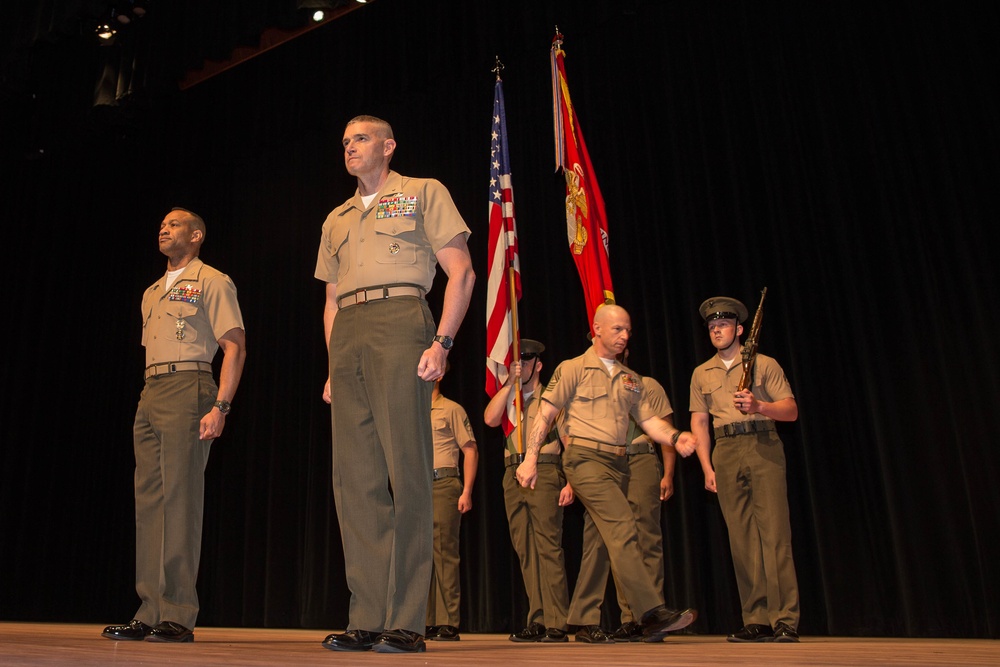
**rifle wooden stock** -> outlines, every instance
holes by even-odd
[[[763,316],[763,307],[765,296],[768,288],[764,287],[761,294],[760,302],[754,317],[750,332],[742,348],[742,376],[738,386],[738,391],[743,391],[750,387],[752,383],[753,370],[758,350],[760,330]]]

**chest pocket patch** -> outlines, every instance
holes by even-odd
[[[375,233],[376,253],[375,258],[377,262],[385,264],[414,264],[416,260],[416,220],[412,218],[398,218],[376,219],[374,227]]]
[[[606,417],[608,412],[608,392],[605,387],[597,386],[582,385],[577,388],[578,407],[581,417],[587,420],[596,419],[602,419]]]

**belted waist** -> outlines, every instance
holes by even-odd
[[[654,446],[647,442],[641,442],[637,443],[632,443],[626,446],[626,452],[629,456],[641,454],[654,454],[655,450]]]
[[[537,464],[561,464],[561,455],[557,454],[539,454],[537,458]],[[525,458],[525,454],[513,454],[505,457],[505,465],[508,467],[512,467],[520,464]]]
[[[578,437],[569,437],[568,444],[574,446],[580,446],[591,449],[620,456],[625,456],[627,452],[626,445],[614,445],[586,438]]]
[[[424,297],[424,291],[421,287],[411,284],[401,283],[367,287],[358,289],[337,298],[338,308],[342,309],[350,306],[401,296],[409,296]]]
[[[175,362],[153,364],[145,368],[144,375],[144,380],[160,375],[169,374],[184,371],[198,371],[212,373],[212,363],[201,361],[179,361]]]
[[[459,471],[457,467],[442,467],[433,469],[433,479],[436,480],[453,477],[459,477]]]
[[[759,432],[772,431],[776,430],[776,423],[772,420],[748,420],[750,421],[737,422],[714,428],[714,434],[716,438]]]

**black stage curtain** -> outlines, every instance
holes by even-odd
[[[45,43],[6,78],[3,132],[5,270],[0,416],[0,620],[126,622],[134,609],[131,420],[141,384],[139,297],[164,269],[154,241],[159,221],[172,205],[195,209],[209,222],[203,259],[234,277],[246,318],[249,357],[231,418],[209,461],[201,577],[201,625],[330,628],[346,626],[348,598],[330,483],[330,410],[319,398],[326,374],[322,327],[323,285],[312,277],[321,222],[355,187],[343,168],[339,142],[345,121],[362,112],[392,121],[399,146],[393,166],[403,174],[439,177],[449,188],[474,232],[470,242],[479,280],[442,389],[470,413],[482,454],[474,504],[462,527],[463,629],[501,633],[522,627],[526,605],[503,514],[500,433],[483,425],[488,150],[495,56],[502,60],[523,271],[522,332],[547,344],[544,373],[587,348],[587,324],[579,282],[566,247],[562,177],[553,171],[548,49],[556,24],[565,35],[569,84],[609,211],[611,265],[618,301],[633,314],[632,366],[666,386],[680,426],[687,426],[689,373],[713,352],[696,311],[703,298],[727,293],[755,307],[762,287],[769,289],[760,350],[780,360],[800,401],[800,421],[783,426],[804,634],[1000,637],[997,533],[1000,514],[993,409],[1000,392],[997,281],[992,275],[998,163],[997,19],[987,3],[770,3],[509,1],[500,5],[453,0],[425,3],[380,0],[181,93],[163,82],[205,57],[206,25],[190,28],[165,4],[161,20],[173,31],[149,31],[147,72],[157,83],[139,108],[88,109],[93,78],[106,60],[78,41]],[[697,633],[729,633],[741,623],[724,522],[694,459],[678,463],[675,497],[664,504],[668,604],[698,607]],[[580,557],[580,508],[566,515],[567,566],[574,581]],[[244,2],[232,32],[267,23]],[[48,99],[21,96],[35,81]]]

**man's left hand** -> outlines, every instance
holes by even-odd
[[[443,377],[446,366],[447,351],[437,343],[433,343],[430,347],[424,351],[420,359],[417,370],[418,376],[425,381],[435,381]]]
[[[211,411],[200,420],[199,435],[199,440],[211,440],[221,436],[225,425],[225,415],[220,412],[217,408],[213,407]]]

